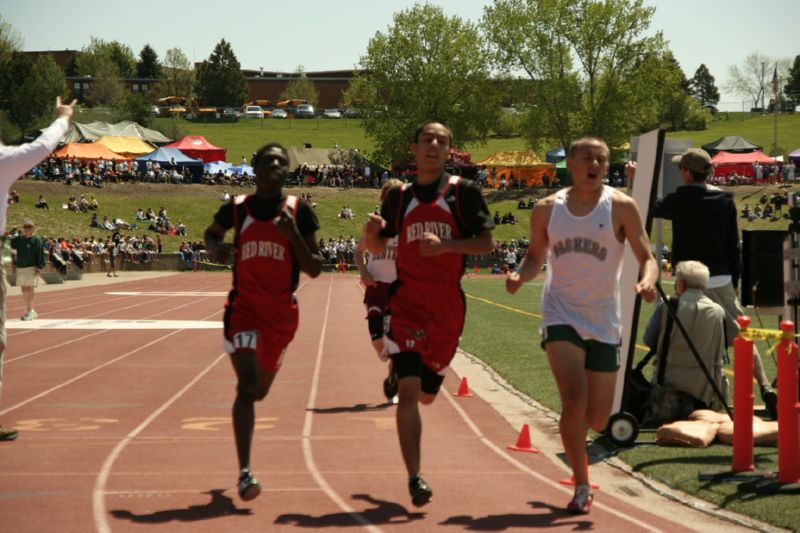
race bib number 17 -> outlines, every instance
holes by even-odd
[[[255,331],[244,331],[236,334],[233,339],[234,348],[238,350],[243,349],[251,350],[255,351],[257,346],[258,333]]]

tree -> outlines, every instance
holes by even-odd
[[[43,126],[52,119],[53,104],[57,95],[66,98],[67,92],[66,79],[63,72],[58,66],[50,54],[42,54],[33,64],[29,72],[22,79],[22,83],[15,88],[12,98],[12,105],[9,115],[10,120],[24,133],[38,126]]]
[[[108,42],[95,37],[90,37],[90,44],[81,49],[76,59],[75,66],[76,74],[80,76],[96,76],[102,67],[107,70],[106,63],[110,61],[116,68],[117,76],[124,78],[134,77],[136,71],[137,62],[131,48],[117,41]]]
[[[558,142],[566,146],[579,135],[590,134],[604,138],[610,146],[619,144],[657,119],[661,104],[653,90],[660,81],[657,76],[663,69],[649,69],[643,58],[662,53],[666,48],[660,32],[646,37],[654,9],[643,6],[642,0],[608,0],[601,2],[590,0],[495,0],[495,4],[485,9],[482,26],[490,41],[496,66],[505,73],[520,73],[531,82],[525,98],[525,137],[533,147],[544,140]]]
[[[784,91],[789,101],[789,108],[794,109],[800,102],[800,55],[797,55],[791,68],[788,70],[787,83],[784,87]]]
[[[199,66],[195,88],[198,96],[204,105],[222,107],[229,106],[238,107],[243,105],[248,93],[246,79],[241,71],[241,67],[229,43],[223,38],[215,47],[208,60]]]
[[[655,67],[653,78],[659,80],[653,89],[657,94],[661,104],[661,111],[659,117],[659,122],[668,122],[673,130],[685,129],[687,119],[690,112],[692,99],[691,85],[671,51],[667,51],[662,55],[655,54],[649,61],[656,62],[648,66],[651,68]]]
[[[720,97],[719,91],[715,85],[715,79],[710,73],[705,64],[701,64],[696,71],[691,81],[691,87],[692,95],[698,100],[702,107],[708,109],[713,113],[717,112],[716,104],[718,104]]]
[[[103,106],[116,107],[122,104],[125,94],[125,87],[119,76],[116,64],[107,58],[98,63],[88,98],[90,105],[95,106]]]
[[[140,52],[139,60],[136,67],[136,73],[138,78],[145,78],[158,79],[162,77],[162,71],[157,54],[153,48],[147,43]]]
[[[384,33],[378,32],[369,42],[366,54],[360,60],[361,71],[346,92],[344,102],[359,102],[364,115],[362,124],[367,135],[375,141],[374,159],[387,163],[406,159],[413,134],[418,124],[427,119],[439,119],[447,122],[459,145],[485,140],[499,112],[499,101],[489,79],[489,63],[484,40],[474,25],[457,17],[447,18],[440,7],[424,4],[395,14],[392,26]]]
[[[312,105],[316,107],[319,99],[319,94],[311,81],[306,78],[303,66],[299,65],[296,70],[297,77],[288,83],[279,96],[279,100],[298,99],[302,99],[306,100]]]
[[[19,82],[19,78],[16,78],[12,72],[12,62],[22,46],[22,39],[18,32],[0,15],[0,101],[2,101],[3,107],[6,107],[11,98],[11,95],[14,84]]]
[[[151,120],[151,104],[146,95],[139,93],[128,93],[123,97],[122,106],[120,110],[124,118],[145,126],[149,124]]]
[[[161,96],[180,96],[190,99],[193,90],[194,82],[194,72],[188,59],[182,51],[178,48],[172,48],[166,52],[162,67],[163,78],[158,87],[158,94]]]

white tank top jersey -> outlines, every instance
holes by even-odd
[[[584,340],[592,340],[615,345],[620,343],[622,328],[621,320],[620,281],[624,244],[617,241],[612,223],[612,188],[605,186],[597,205],[589,214],[579,217],[571,214],[566,205],[566,189],[559,190],[556,194],[547,230],[549,242],[547,274],[542,295],[542,326],[561,325],[571,325]]]
[[[365,254],[367,258],[367,270],[377,282],[390,283],[395,281],[397,277],[396,260],[397,255],[398,237],[396,236],[387,240],[386,247],[384,251],[380,254],[375,255],[367,251]]]

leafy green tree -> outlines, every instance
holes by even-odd
[[[140,52],[139,59],[136,68],[136,74],[138,78],[145,78],[158,79],[162,77],[162,71],[157,54],[153,48],[147,43]]]
[[[42,54],[33,64],[30,70],[13,92],[11,109],[9,113],[9,118],[23,133],[39,126],[43,126],[52,119],[53,104],[57,95],[66,98],[67,94],[66,80],[63,72],[58,66],[50,54]]]
[[[76,74],[80,76],[97,76],[101,68],[107,69],[106,63],[110,61],[115,66],[118,76],[124,78],[133,77],[136,73],[137,61],[131,48],[117,41],[108,42],[95,37],[90,37],[90,44],[80,50],[75,62]]]
[[[247,96],[247,85],[245,76],[241,71],[241,66],[228,42],[222,39],[215,47],[211,55],[198,69],[195,89],[198,96],[204,105],[220,107],[229,106],[237,107],[243,104]]]
[[[580,135],[590,134],[602,137],[612,146],[623,142],[657,119],[662,104],[652,91],[662,69],[649,69],[643,58],[662,53],[666,48],[660,32],[647,37],[654,8],[644,6],[642,0],[608,0],[601,2],[590,0],[495,0],[494,5],[485,9],[482,26],[490,42],[497,68],[506,73],[519,73],[530,82],[525,101],[525,137],[532,146],[542,143],[542,139],[558,142],[565,146]]]
[[[127,93],[123,99],[120,111],[123,116],[119,118],[133,120],[141,125],[145,126],[149,125],[151,118],[150,108],[151,104],[148,99],[147,95],[139,93]]]
[[[691,81],[691,91],[693,96],[698,100],[702,107],[708,109],[713,113],[717,112],[716,104],[718,104],[720,97],[719,91],[715,84],[715,79],[710,73],[705,64],[701,64],[696,71]]]
[[[685,128],[691,107],[691,85],[671,51],[667,51],[659,57],[655,53],[650,60],[652,63],[646,67],[657,73],[652,77],[659,81],[653,88],[661,103],[659,122],[667,122],[673,131]]]
[[[10,100],[15,81],[19,79],[15,77],[16,72],[12,72],[12,63],[16,56],[20,55],[19,51],[22,45],[22,39],[18,32],[0,15],[0,97],[3,107],[7,107]]]
[[[312,82],[306,78],[304,69],[301,64],[296,70],[297,77],[289,82],[279,96],[279,100],[298,99],[302,99],[306,100],[312,105],[316,107],[319,99],[319,93]]]
[[[426,3],[395,14],[392,25],[384,33],[378,32],[369,42],[366,54],[360,60],[361,72],[348,89],[344,102],[364,102],[359,107],[364,111],[363,126],[367,135],[375,141],[374,157],[385,164],[407,158],[413,134],[419,123],[427,119],[439,119],[447,122],[460,146],[474,142],[484,142],[499,113],[499,100],[490,81],[489,62],[484,40],[476,26],[458,17],[447,17],[440,8]]]
[[[107,58],[98,63],[88,98],[89,104],[93,106],[101,106],[118,107],[124,100],[126,91],[123,83],[118,73],[117,65]]]
[[[784,87],[784,92],[789,100],[789,105],[790,109],[794,109],[800,102],[800,55],[796,55],[792,66],[788,72],[787,83]]]
[[[161,97],[170,96],[181,96],[188,99],[192,96],[194,84],[194,73],[191,64],[185,54],[178,48],[172,48],[167,51],[162,66],[163,78],[159,85],[157,92]]]

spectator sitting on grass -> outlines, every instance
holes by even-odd
[[[146,218],[144,212],[142,208],[139,208],[136,213],[135,216],[135,220],[140,221],[147,219]]]
[[[49,210],[49,206],[47,202],[42,194],[40,194],[36,203],[35,206],[37,208]]]
[[[93,213],[92,218],[90,224],[91,227],[96,227],[101,228],[101,226],[97,212]]]

